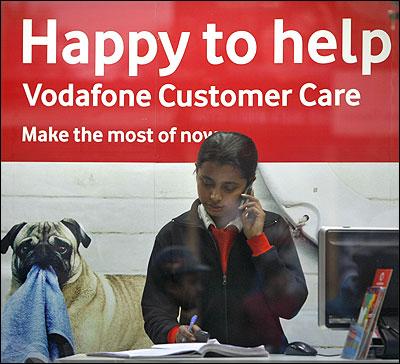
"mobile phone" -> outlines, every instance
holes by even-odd
[[[253,188],[251,183],[250,185],[248,185],[243,193],[244,194],[251,195],[253,191]],[[241,200],[240,206],[241,206],[246,202],[247,202],[248,199],[244,197],[242,197],[242,202]]]
[[[251,195],[253,192],[253,187],[251,183],[250,185],[248,185],[243,193],[249,195]],[[241,206],[248,201],[248,199],[244,197],[242,197],[242,202],[241,200],[240,206]],[[250,213],[248,211],[246,217],[251,218],[249,219],[254,219],[254,215],[253,217],[251,213]]]

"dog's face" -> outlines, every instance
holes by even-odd
[[[80,274],[81,260],[78,249],[81,242],[87,248],[91,240],[76,221],[72,219],[64,219],[58,222],[23,223],[15,225],[6,235],[1,241],[1,253],[4,254],[11,245],[13,251],[12,264],[12,274],[17,283],[22,284],[26,279],[27,275],[34,264],[37,264],[43,268],[52,266],[57,275],[60,287],[73,280]]]

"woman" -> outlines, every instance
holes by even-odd
[[[258,156],[254,142],[247,136],[233,132],[217,132],[205,140],[200,149],[196,163],[196,177],[198,196],[190,210],[177,217],[163,227],[157,235],[148,267],[147,278],[142,300],[142,306],[146,332],[154,343],[196,341],[195,332],[201,329],[209,332],[211,338],[216,338],[221,343],[244,346],[264,345],[272,353],[282,353],[288,343],[278,318],[290,319],[295,316],[305,302],[308,293],[303,273],[288,225],[280,215],[263,210],[259,200],[253,194],[251,186],[255,179]],[[179,314],[179,303],[164,294],[153,274],[159,252],[171,245],[183,245],[189,248],[199,261],[211,269],[202,276],[202,291],[196,302],[198,321],[190,331],[185,311]]]

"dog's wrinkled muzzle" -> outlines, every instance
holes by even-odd
[[[45,269],[49,268],[51,266],[55,271],[61,288],[69,278],[68,274],[70,267],[67,261],[64,261],[51,245],[45,242],[39,242],[30,253],[28,257],[22,262],[16,271],[16,275],[18,280],[22,284],[26,279],[28,273],[34,264],[37,264],[40,268]]]

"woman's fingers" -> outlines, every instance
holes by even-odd
[[[196,340],[195,335],[194,337],[194,332],[201,330],[201,328],[199,326],[195,325],[193,327],[193,333],[192,332],[189,331],[189,326],[187,325],[181,325],[179,328],[179,330],[176,337],[176,342],[178,343],[191,342],[195,342]]]
[[[259,200],[255,196],[244,194],[241,196],[246,200],[239,208],[242,212],[242,218],[244,233],[248,239],[254,236],[256,236],[262,233],[265,217],[265,213],[263,209]]]

